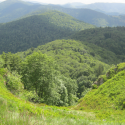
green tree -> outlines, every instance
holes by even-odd
[[[97,76],[98,78],[98,76],[103,74],[104,72],[104,66],[101,64],[100,64],[96,67],[95,72],[95,73]]]
[[[53,59],[49,57],[46,56],[46,55],[39,52],[34,52],[33,54],[28,56],[22,64],[22,73],[21,71],[22,76],[22,80],[24,84],[24,88],[28,90],[35,90],[35,91],[39,97],[43,98],[44,101],[48,104],[53,105],[57,105],[57,102],[60,98],[60,96],[58,92],[58,84],[55,83],[55,76],[58,74],[56,70],[57,68],[57,67]]]
[[[71,105],[75,102],[76,98],[77,85],[76,81],[71,79],[72,78],[67,78],[62,75],[61,75],[59,71],[57,71],[57,66],[55,62],[52,58],[48,57],[40,52],[34,52],[33,54],[26,57],[26,58],[22,64],[21,74],[22,76],[22,80],[24,84],[24,88],[28,90],[35,90],[36,94],[41,98],[45,101],[44,102],[50,105],[56,105],[61,106],[66,105],[64,106]]]
[[[16,54],[12,54],[11,52],[5,53],[3,51],[3,54],[1,56],[4,61],[4,65],[2,66],[5,68],[9,68],[7,69],[11,71],[15,71],[15,70],[19,72],[20,72],[20,66],[22,59],[20,58],[21,57]]]

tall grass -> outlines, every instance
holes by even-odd
[[[26,111],[21,113],[22,112],[14,111],[10,111],[9,107],[8,106],[7,102],[4,98],[0,98],[0,125],[125,125],[122,123],[108,122],[104,120],[100,121],[95,120],[95,115],[93,113],[80,111],[69,110],[64,108],[52,107],[46,106],[48,107],[40,107],[38,108],[43,108],[44,110],[48,110],[53,111],[58,114],[59,111],[60,113],[60,117],[59,115],[54,117],[52,116],[45,116],[42,114],[38,116],[39,115],[30,114]]]

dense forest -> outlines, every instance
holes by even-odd
[[[80,32],[76,34],[71,37],[73,39],[79,40],[84,42],[85,40],[88,43],[92,43],[103,48],[105,48],[105,49],[113,52],[117,55],[123,55],[124,57],[125,51],[125,37],[124,35],[125,31],[125,27],[118,27],[110,28],[112,27],[108,27],[104,28],[98,28],[87,30],[84,32],[85,31],[80,31]],[[123,56],[123,60],[124,62],[124,58]]]
[[[0,39],[1,42],[0,47],[0,53],[5,52],[13,52],[13,53],[26,50],[27,49],[32,47],[36,47],[39,45],[46,44],[44,43],[50,42],[57,39],[61,39],[66,37],[74,33],[74,32],[88,28],[94,28],[94,26],[93,25],[82,22],[66,14],[56,11],[51,11],[53,12],[48,12],[40,15],[36,15],[27,17],[20,20],[15,21],[8,23],[0,25],[0,32],[1,30]]]
[[[83,44],[82,42],[73,40],[66,40],[62,39],[64,40],[57,40],[49,43],[45,45],[39,46],[36,48],[32,48],[24,52],[19,52],[15,54],[8,53],[8,54],[3,53],[2,56],[4,60],[5,64],[4,66],[6,67],[10,67],[9,69],[13,71],[14,70],[21,72],[20,71],[20,63],[21,62],[26,58],[31,55],[35,52],[41,52],[51,57],[55,60],[56,60],[56,64],[58,65],[58,71],[65,77],[69,79],[71,79],[75,81],[78,87],[78,88],[76,91],[77,97],[80,98],[84,96],[88,90],[92,87],[92,83],[97,80],[98,77],[103,74],[107,71],[111,64],[115,64],[121,62],[122,60],[121,58],[114,53],[105,49],[100,48],[102,47],[95,46],[92,44],[91,44],[88,46]],[[92,50],[93,46],[95,48]],[[19,62],[19,57],[20,59],[21,60]],[[11,56],[12,54],[12,58]],[[9,58],[10,56],[10,60]]]
[[[0,124],[7,125],[11,124],[28,125],[36,124],[40,125],[44,123],[46,124],[63,125],[70,125],[109,124],[115,125],[114,123],[120,125],[125,122],[124,120],[125,110],[125,95],[124,91],[125,75],[125,39],[124,32],[125,34],[124,20],[124,16],[113,17],[99,12],[88,9],[78,9],[64,8],[58,5],[46,5],[34,4],[30,2],[9,0],[0,3],[0,19],[9,23],[0,23],[0,99]],[[104,27],[107,26],[115,26],[120,25],[116,27]],[[98,28],[95,26],[104,26]],[[20,15],[18,13],[22,11]],[[13,19],[17,20],[12,21]]]

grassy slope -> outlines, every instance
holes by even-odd
[[[36,124],[41,125],[41,124],[45,125],[48,124],[55,125],[53,124],[60,125],[82,125],[87,125],[89,124],[98,125],[102,124],[101,125],[105,124],[110,125],[114,125],[114,122],[110,121],[102,121],[98,119],[96,119],[95,114],[95,113],[90,112],[76,111],[69,109],[65,107],[46,106],[41,106],[41,103],[40,105],[29,103],[31,102],[26,102],[25,100],[21,100],[21,99],[15,96],[8,91],[5,85],[6,80],[4,78],[1,74],[0,76],[0,116],[0,124],[3,125],[7,124],[30,125]],[[118,121],[117,124],[117,125],[121,125]]]
[[[0,77],[0,116],[0,123],[1,125],[10,124],[27,125],[39,124],[37,125],[45,124],[49,124],[64,125],[62,124],[71,125],[76,125],[76,123],[79,125],[83,124],[86,125],[90,124],[91,123],[96,124],[98,123],[99,125],[101,121],[95,121],[95,116],[94,113],[89,113],[81,111],[77,111],[71,110],[65,107],[46,106],[41,106],[41,104],[33,104],[24,100],[22,100],[19,98],[10,93],[7,89],[5,85],[6,80],[5,79],[1,74]],[[97,123],[92,122],[94,121]]]
[[[85,110],[83,109],[93,110],[97,113],[97,117],[104,119],[110,118],[119,121],[117,120],[122,121],[122,119],[125,123],[124,119],[125,111],[125,91],[124,92],[125,84],[125,63],[122,63],[113,68],[111,68],[107,75],[102,76],[105,82],[96,89],[92,89],[84,98],[80,100],[80,103],[74,108],[78,109]]]

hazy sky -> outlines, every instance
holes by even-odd
[[[87,4],[98,2],[102,2],[107,3],[105,2],[110,3],[125,3],[125,0],[22,0],[25,1],[37,1],[42,3],[46,3],[57,4],[62,4],[75,2],[79,2]],[[6,1],[4,0],[0,0],[1,1]]]

